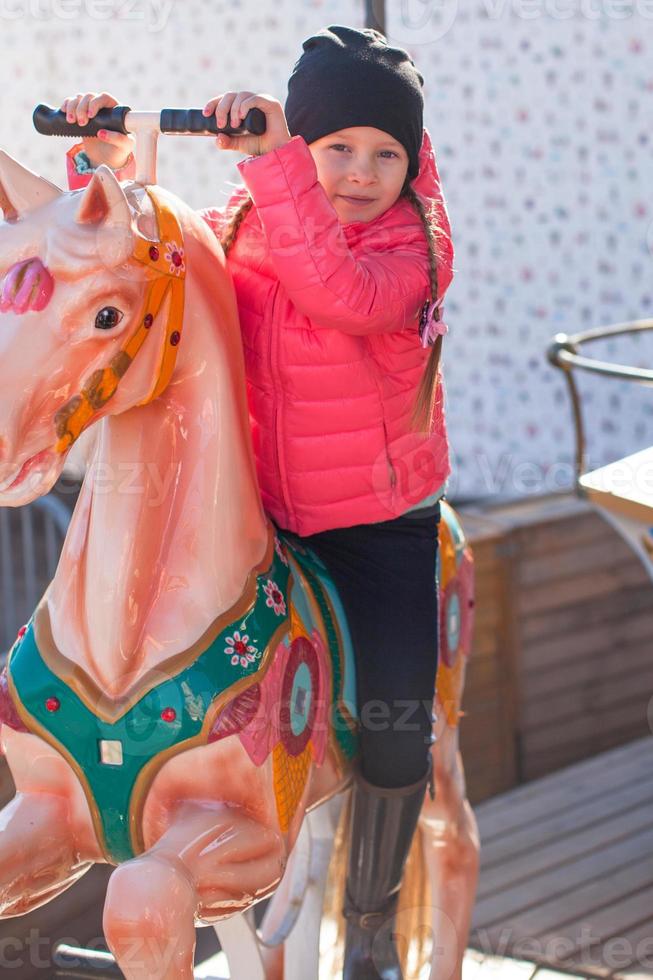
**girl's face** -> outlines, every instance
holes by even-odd
[[[324,188],[342,223],[373,220],[394,204],[401,192],[408,170],[408,155],[404,146],[387,133],[374,127],[352,127],[332,133],[308,145],[316,164],[318,179]]]

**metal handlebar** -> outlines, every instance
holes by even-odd
[[[574,418],[576,441],[576,484],[586,469],[586,443],[580,398],[572,372],[574,368],[601,375],[653,386],[653,370],[643,369],[592,359],[580,354],[579,349],[582,344],[611,337],[653,330],[653,320],[639,320],[596,328],[570,335],[558,332],[547,349],[547,357],[551,364],[563,370],[569,388]]]

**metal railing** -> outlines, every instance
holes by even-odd
[[[580,354],[579,349],[582,345],[593,341],[653,330],[653,320],[649,319],[617,324],[596,328],[570,335],[562,333],[556,334],[547,350],[547,357],[553,365],[563,370],[569,389],[574,419],[576,442],[576,485],[587,467],[586,443],[580,396],[573,373],[574,368],[592,373],[645,385],[653,386],[653,370],[632,367],[589,358]]]
[[[21,508],[0,508],[0,654],[4,657],[13,643],[18,629],[30,616],[54,575],[72,512],[58,497],[49,494]]]

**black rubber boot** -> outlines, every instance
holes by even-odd
[[[401,788],[387,788],[374,786],[365,780],[356,765],[353,787],[347,884],[343,913],[347,921],[346,931],[343,980],[403,980],[397,950],[392,937],[399,893],[405,865],[428,784],[433,798],[432,761],[429,754],[427,774],[416,783]]]

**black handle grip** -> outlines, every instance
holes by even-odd
[[[34,110],[33,121],[36,130],[43,135],[68,136],[74,137],[89,136],[97,136],[98,130],[103,129],[128,135],[128,131],[125,125],[125,115],[132,110],[127,106],[117,106],[113,108],[103,108],[84,126],[67,122],[66,113],[40,103]],[[235,135],[262,135],[266,130],[266,115],[261,109],[254,107],[247,114],[241,125],[235,128],[230,125],[218,128],[216,122],[215,115],[204,116],[201,109],[162,109],[160,116],[160,129],[162,133],[203,133]]]
[[[33,122],[37,131],[43,135],[66,136],[78,137],[83,136],[96,136],[99,129],[105,129],[124,134],[128,133],[124,122],[126,114],[131,111],[129,106],[117,106],[113,108],[102,108],[97,113],[85,126],[67,122],[66,113],[43,104],[38,104],[35,109],[33,115]]]
[[[217,135],[221,133],[229,135],[262,135],[266,129],[266,114],[260,109],[255,107],[250,109],[240,126],[235,128],[228,124],[224,127],[217,128],[215,115],[204,116],[201,109],[165,109],[161,110],[160,128],[162,133],[209,133]]]

